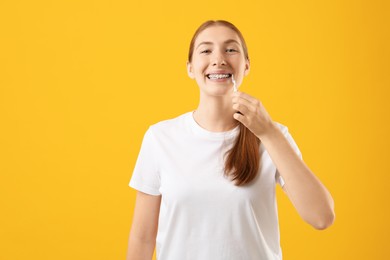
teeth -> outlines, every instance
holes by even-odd
[[[218,79],[225,78],[229,78],[231,74],[209,74],[207,77],[210,79]]]

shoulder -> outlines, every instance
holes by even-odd
[[[172,133],[172,131],[175,132],[179,130],[183,127],[184,127],[187,119],[191,112],[186,112],[188,113],[181,114],[175,117],[168,119],[160,121],[149,126],[149,127],[148,131],[153,133],[154,134]]]

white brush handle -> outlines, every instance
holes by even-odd
[[[234,80],[234,76],[232,73],[233,90],[235,92],[237,92],[236,81]]]

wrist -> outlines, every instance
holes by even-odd
[[[272,138],[272,137],[276,135],[281,132],[280,131],[279,128],[275,122],[271,121],[270,121],[267,126],[265,131],[261,134],[257,136],[261,141],[267,140]]]

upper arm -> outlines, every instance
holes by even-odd
[[[136,239],[145,242],[154,242],[156,238],[157,233],[159,213],[161,201],[161,196],[150,195],[139,191],[137,191],[136,202],[134,210],[131,232],[130,235],[131,239]]]

